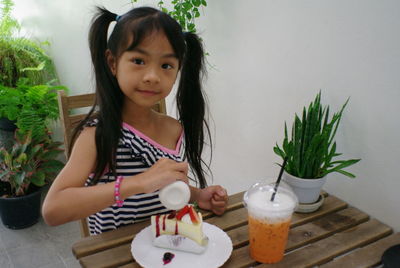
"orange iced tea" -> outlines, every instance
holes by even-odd
[[[274,263],[278,262],[283,258],[292,214],[298,202],[295,194],[288,188],[281,186],[275,189],[274,184],[269,184],[265,182],[261,182],[253,185],[244,195],[244,201],[248,211],[249,240],[250,248],[250,254],[253,259],[259,262],[266,263]]]
[[[286,245],[290,223],[290,218],[285,221],[271,222],[264,220],[257,219],[249,215],[248,219],[249,221],[249,230],[250,252],[251,257],[255,260],[259,262],[266,263],[274,263],[279,262],[283,258],[284,252]]]

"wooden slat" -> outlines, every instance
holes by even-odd
[[[72,130],[76,128],[79,124],[86,116],[86,114],[77,114],[75,115],[70,115],[69,117],[71,130],[70,133],[71,135],[73,131]]]
[[[229,196],[229,198],[227,204],[227,211],[229,211],[240,208],[244,206],[243,202],[243,198],[244,192],[240,192]]]
[[[58,102],[59,112],[62,130],[64,134],[64,141],[65,155],[67,159],[69,155],[69,145],[70,139],[69,130],[71,126],[70,125],[69,118],[68,101],[64,91],[60,90],[61,91],[57,91]]]
[[[326,237],[334,233],[339,232],[352,227],[368,220],[369,216],[357,209],[352,207],[337,212],[329,214],[325,217],[316,220],[290,229],[286,250],[286,251],[290,251]],[[244,226],[227,232],[230,237],[231,237],[234,248],[239,248],[234,250],[230,259],[223,267],[248,267],[257,264],[250,256],[248,252],[249,251],[248,240],[248,226]],[[296,225],[296,222],[292,221],[291,226]]]
[[[120,246],[110,249],[105,253],[102,252],[93,254],[82,258],[79,260],[81,265],[86,268],[93,267],[100,268],[117,267],[134,261],[130,251],[131,243],[128,244],[124,244]]]
[[[320,266],[320,268],[325,268],[348,267],[357,268],[372,267],[377,265],[381,263],[381,257],[385,250],[392,246],[400,243],[400,233],[396,233],[364,247],[356,250],[353,252],[337,259],[324,265]]]
[[[111,232],[106,232],[99,235],[92,236],[84,238],[79,241],[72,246],[72,250],[75,256],[78,258],[91,254],[123,244],[128,243],[133,239],[134,235],[151,223],[148,219],[147,221],[141,222],[131,225],[122,227],[115,230]]]
[[[343,201],[332,195],[330,195],[326,197],[324,202],[322,206],[316,211],[311,213],[294,213],[291,221],[295,221],[296,223],[297,224],[293,226],[299,225],[324,216],[327,214],[343,209],[347,207],[347,203]]]
[[[123,265],[118,268],[141,268],[141,267],[138,263],[134,262],[135,263],[131,263],[124,265]]]
[[[334,235],[302,248],[293,252],[289,252],[279,263],[266,265],[259,265],[258,268],[265,267],[282,267],[284,268],[289,267],[293,268],[300,267],[311,267],[325,263],[340,255],[344,254],[358,247],[361,247],[380,239],[388,235],[392,232],[391,228],[384,224],[374,219],[373,219],[350,229]]]
[[[153,110],[154,110],[158,112],[163,114],[167,114],[166,109],[166,104],[164,99],[163,101],[161,101],[155,105],[153,106]]]
[[[291,247],[291,250],[304,246],[307,243],[311,243],[318,240],[322,239],[334,233],[339,232],[365,222],[369,219],[368,215],[354,207],[350,207],[327,215],[325,217],[319,218],[316,220],[303,225],[299,225],[290,232],[290,236],[288,239],[288,243]],[[295,225],[295,222],[292,223]]]
[[[95,94],[93,93],[89,93],[91,94],[84,94],[72,96],[68,96],[68,107],[69,109],[73,109],[80,108],[89,107],[93,106],[93,105],[95,101]]]
[[[225,231],[227,231],[237,227],[245,225],[247,222],[247,212],[245,208],[241,208],[236,210],[226,212],[223,216],[224,217],[212,217],[205,220],[205,222],[215,225],[221,229]]]

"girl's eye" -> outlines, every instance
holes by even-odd
[[[142,65],[144,64],[144,61],[141,59],[136,59],[138,58],[134,59],[131,61],[135,64]]]
[[[165,69],[171,69],[174,67],[172,65],[168,64],[162,64],[162,68]]]

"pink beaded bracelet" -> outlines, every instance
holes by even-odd
[[[118,176],[115,182],[114,195],[115,200],[118,207],[122,207],[124,202],[125,201],[121,200],[120,189],[121,184],[124,177],[120,176]]]

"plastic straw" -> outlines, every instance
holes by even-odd
[[[280,171],[279,175],[275,184],[274,191],[271,197],[270,201],[273,202],[275,198],[276,192],[277,194],[278,187],[280,183],[281,179],[284,169],[285,166],[287,161],[287,157],[285,157],[282,165]]]

